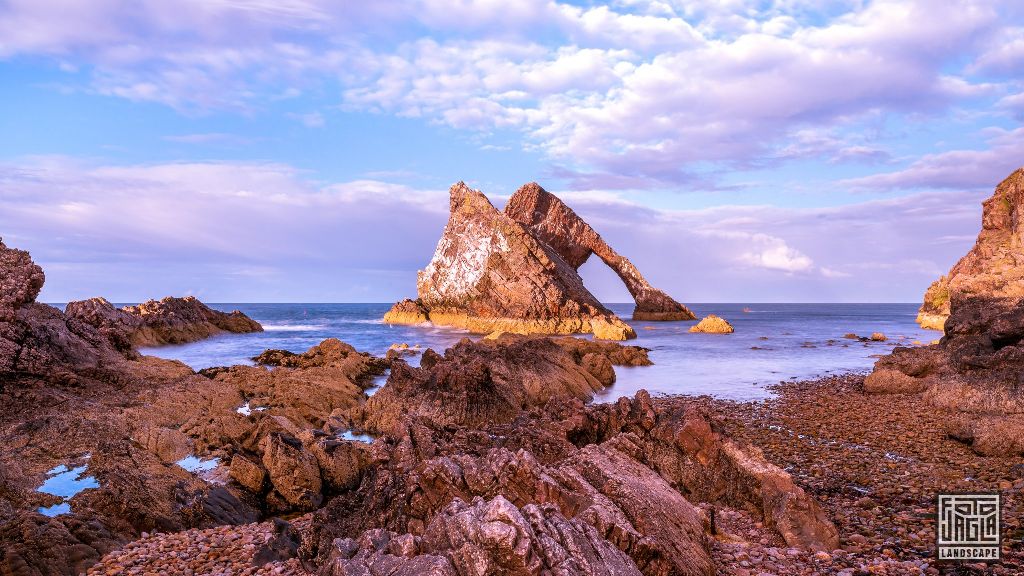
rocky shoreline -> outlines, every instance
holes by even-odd
[[[964,444],[941,434],[945,414],[935,412],[922,397],[880,396],[863,392],[863,375],[851,374],[777,386],[777,398],[762,402],[737,403],[702,397],[677,396],[653,400],[655,405],[680,409],[699,407],[715,417],[731,437],[758,447],[769,461],[786,470],[821,505],[838,527],[839,543],[835,549],[815,551],[791,547],[757,515],[744,508],[702,503],[699,507],[708,518],[714,517],[715,531],[709,540],[709,554],[718,574],[745,576],[760,574],[790,575],[832,574],[852,576],[870,574],[1018,574],[1024,567],[1024,482],[1019,458],[978,456]],[[88,574],[146,573],[275,574],[293,575],[340,573],[323,571],[314,563],[292,559],[257,560],[257,548],[276,537],[271,522],[183,533],[151,535],[109,553]],[[1003,493],[1004,559],[1000,564],[941,565],[935,561],[935,494],[939,491],[973,491],[998,490]],[[291,522],[300,542],[314,538],[310,514]],[[371,546],[372,536],[356,548]]]

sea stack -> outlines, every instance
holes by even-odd
[[[952,267],[949,273],[935,281],[927,290],[916,321],[924,328],[943,330],[950,313],[950,304],[953,297],[959,295],[964,297],[983,296],[990,298],[1019,300],[1024,297],[1024,221],[1024,210],[1024,168],[1015,171],[997,186],[992,197],[983,203],[982,228],[972,249]]]
[[[688,308],[652,286],[632,263],[609,246],[596,231],[559,198],[547,191],[534,181],[521,187],[513,194],[504,211],[506,215],[527,227],[538,238],[556,250],[563,260],[577,271],[594,253],[620,277],[635,300],[636,304],[633,314],[633,320],[656,321],[693,320],[695,316]]]
[[[391,323],[414,323],[426,320],[436,324],[464,328],[476,333],[504,332],[522,334],[538,333],[545,334],[591,333],[602,339],[622,340],[636,337],[634,330],[604,306],[587,290],[574,266],[566,262],[560,252],[536,236],[528,227],[496,209],[482,193],[460,182],[450,188],[450,217],[430,263],[418,273],[418,300],[399,302],[384,318]]]

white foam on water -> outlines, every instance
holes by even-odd
[[[263,324],[264,331],[298,332],[301,331],[312,331],[325,329],[326,327],[322,325],[299,324],[289,325],[277,325]]]
[[[236,409],[236,413],[248,416],[254,411],[259,412],[264,411],[268,408],[262,406],[252,407],[250,406],[250,402],[246,402],[245,404]]]

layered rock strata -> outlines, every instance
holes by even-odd
[[[1024,167],[1013,172],[997,186],[993,195],[983,203],[982,227],[975,244],[968,253],[955,264],[948,274],[935,281],[927,290],[916,321],[925,328],[942,330],[951,312],[951,301],[954,296],[1019,300],[1024,297],[1024,221],[1021,214],[1024,209]]]
[[[634,265],[608,245],[596,231],[561,200],[532,181],[518,189],[510,199],[504,210],[506,215],[527,227],[541,240],[556,250],[567,263],[577,270],[593,255],[597,256],[619,276],[636,302],[632,319],[648,321],[695,320],[694,314],[685,306],[675,301],[664,292],[651,286]]]
[[[418,273],[418,299],[399,302],[384,318],[389,323],[418,323],[427,320],[435,324],[459,327],[478,333],[502,332],[523,334],[538,333],[551,334],[592,333],[598,338],[620,340],[636,337],[634,330],[605,307],[586,289],[575,267],[566,262],[556,249],[540,239],[526,226],[497,210],[484,195],[460,182],[450,189],[450,217],[430,263]]]
[[[970,443],[981,454],[1024,454],[1024,253],[1021,249],[1021,208],[1024,204],[1024,170],[1017,170],[998,186],[994,195],[984,203],[982,230],[974,247],[954,267],[946,279],[930,288],[922,313],[941,315],[948,313],[943,322],[945,334],[938,344],[917,348],[895,348],[892,354],[879,360],[873,373],[865,380],[864,390],[874,393],[923,393],[932,404],[959,413],[959,417],[947,419],[949,434]]]

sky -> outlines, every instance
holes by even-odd
[[[980,203],[1024,158],[1024,4],[1012,1],[615,0],[608,2],[537,0],[379,0],[372,2],[322,0],[0,0],[0,235],[7,245],[28,250],[48,274],[41,301],[61,302],[101,295],[120,303],[189,293],[210,302],[387,302],[415,294],[415,272],[429,261],[448,216],[447,188],[460,179],[485,192],[499,209],[520,184],[536,181],[565,200],[653,283],[683,302],[913,302],[969,248],[980,227]],[[607,303],[630,300],[612,273],[593,258],[580,271],[592,291]]]

